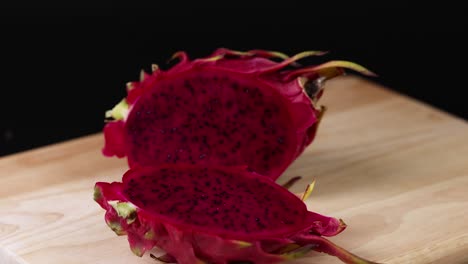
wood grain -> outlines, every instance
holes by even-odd
[[[462,120],[362,79],[351,76],[329,81],[322,101],[328,108],[315,141],[278,181],[283,182],[297,174],[305,177],[292,190],[299,193],[310,180],[317,179],[316,187],[308,203],[309,209],[325,214],[341,218],[348,224],[348,229],[331,240],[357,254],[382,263],[468,263],[468,124]],[[147,255],[141,258],[133,256],[124,237],[117,237],[103,222],[103,212],[91,198],[94,182],[119,180],[126,167],[125,160],[103,158],[100,153],[103,142],[102,134],[98,134],[6,157],[0,159],[0,263],[52,264],[59,263],[156,263]],[[334,258],[315,254],[292,263],[341,263]]]

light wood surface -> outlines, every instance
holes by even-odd
[[[384,263],[468,263],[468,124],[464,121],[359,78],[350,76],[328,82],[322,102],[328,109],[315,141],[278,181],[283,182],[290,177],[300,175],[304,177],[292,190],[299,193],[312,178],[316,179],[315,189],[308,201],[309,210],[341,218],[348,224],[348,229],[331,240],[349,250],[366,258]],[[103,223],[104,212],[92,199],[94,182],[119,180],[126,168],[126,161],[101,157],[102,135],[98,134],[6,157],[0,159],[0,263],[52,264],[99,263],[157,263],[146,254],[142,259],[134,256],[129,249],[125,237],[118,237]],[[337,259],[318,254],[292,263],[340,263]]]

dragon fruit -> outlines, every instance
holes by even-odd
[[[373,74],[359,65],[345,61],[331,61],[314,66],[302,67],[297,61],[309,56],[324,55],[324,52],[311,51],[303,52],[291,57],[279,52],[256,50],[241,52],[220,48],[208,57],[190,60],[185,52],[178,52],[172,57],[180,59],[178,64],[165,71],[154,65],[152,75],[142,72],[140,82],[131,82],[127,84],[127,96],[111,110],[105,112],[109,122],[104,126],[105,144],[102,151],[105,156],[127,157],[128,163],[131,168],[137,165],[146,166],[170,163],[236,166],[247,165],[249,170],[276,180],[314,139],[320,119],[325,109],[316,103],[322,94],[322,83],[326,80],[344,73],[343,69],[348,68],[366,74]]]
[[[356,64],[345,61],[333,61],[303,68],[297,61],[305,57],[325,54],[313,51],[304,52],[291,57],[278,52],[259,50],[241,52],[220,48],[209,56],[191,61],[183,51],[173,55],[181,61],[166,72],[154,64],[152,74],[141,72],[141,81],[128,83],[127,96],[111,110],[106,112],[108,122],[104,128],[105,144],[102,151],[105,156],[126,157],[130,168],[124,175],[122,182],[96,182],[94,199],[106,211],[105,218],[107,224],[117,235],[127,235],[131,249],[138,257],[156,246],[168,253],[155,258],[163,262],[192,263],[275,263],[302,256],[312,250],[328,253],[348,263],[373,263],[350,253],[325,238],[339,234],[347,227],[343,221],[308,211],[303,201],[311,192],[313,185],[309,185],[301,199],[286,189],[301,177],[295,177],[281,186],[274,182],[315,138],[317,128],[325,109],[317,104],[323,92],[322,85],[325,80],[343,74],[345,68],[372,75],[370,71]]]
[[[249,172],[247,166],[212,166],[180,164],[165,164],[161,165],[132,168],[124,174],[122,182],[96,182],[94,199],[106,211],[105,218],[107,224],[117,235],[127,235],[131,250],[139,256],[156,246],[167,253],[155,259],[165,262],[176,262],[180,264],[207,263],[278,263],[303,256],[311,250],[328,253],[347,263],[373,263],[357,256],[341,248],[325,238],[339,234],[347,227],[341,220],[309,211],[303,201],[310,192],[312,188],[305,192],[302,200],[297,196],[267,177],[262,177],[255,172]]]

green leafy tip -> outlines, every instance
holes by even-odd
[[[220,60],[224,58],[224,56],[225,55],[221,54],[219,55],[218,55],[202,59],[198,59],[198,61],[205,62],[212,62]]]
[[[358,64],[353,62],[340,60],[334,60],[336,61],[331,61],[318,65],[295,70],[288,74],[286,78],[289,79],[292,77],[315,73],[328,79],[332,78],[339,75],[341,75],[344,73],[338,69],[349,69],[357,72],[364,75],[369,76],[376,77],[377,74]]]
[[[232,242],[240,248],[244,248],[252,246],[252,243],[244,241],[238,240],[232,240]]]
[[[170,255],[169,254],[165,254],[158,257],[152,254],[150,254],[150,257],[161,262],[166,263],[176,263],[176,259]]]
[[[149,240],[153,240],[155,237],[155,232],[152,230],[147,231],[144,235],[144,239]]]
[[[315,184],[315,179],[311,184],[307,185],[306,189],[301,199],[303,200],[301,201],[304,201],[309,198],[314,188]]]
[[[156,64],[152,64],[151,66],[152,72],[155,72],[159,70],[159,66]]]
[[[95,202],[96,200],[96,202],[102,199],[102,193],[100,188],[96,187],[94,189],[93,198]]]
[[[119,222],[115,221],[106,221],[107,224],[111,230],[115,232],[118,236],[122,236],[127,234],[125,230],[124,230]]]
[[[131,245],[131,250],[136,256],[141,257],[143,256],[144,252],[144,251],[140,245]]]
[[[111,118],[115,120],[122,120],[126,118],[128,114],[129,110],[129,106],[125,99],[122,99],[119,103],[114,106],[111,110],[106,111],[105,116],[107,118]]]
[[[114,208],[118,215],[120,217],[127,220],[127,224],[129,224],[133,223],[136,219],[137,214],[136,213],[136,207],[132,204],[128,202],[111,201],[107,202]]]

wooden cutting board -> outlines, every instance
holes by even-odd
[[[305,178],[291,190],[299,193],[312,178],[316,178],[316,187],[308,203],[309,209],[324,214],[341,218],[348,224],[347,230],[330,240],[368,259],[384,263],[468,263],[468,124],[464,121],[359,78],[350,76],[329,81],[322,102],[329,108],[321,125],[316,140],[278,181],[283,182],[293,176],[300,175]],[[157,263],[147,254],[141,258],[134,256],[129,250],[125,237],[117,237],[103,222],[104,211],[92,200],[94,182],[119,180],[126,168],[126,161],[102,157],[100,150],[104,142],[102,135],[98,134],[2,158],[0,164],[0,263],[56,264],[95,263]],[[337,259],[319,254],[314,255],[292,263],[340,263]]]

